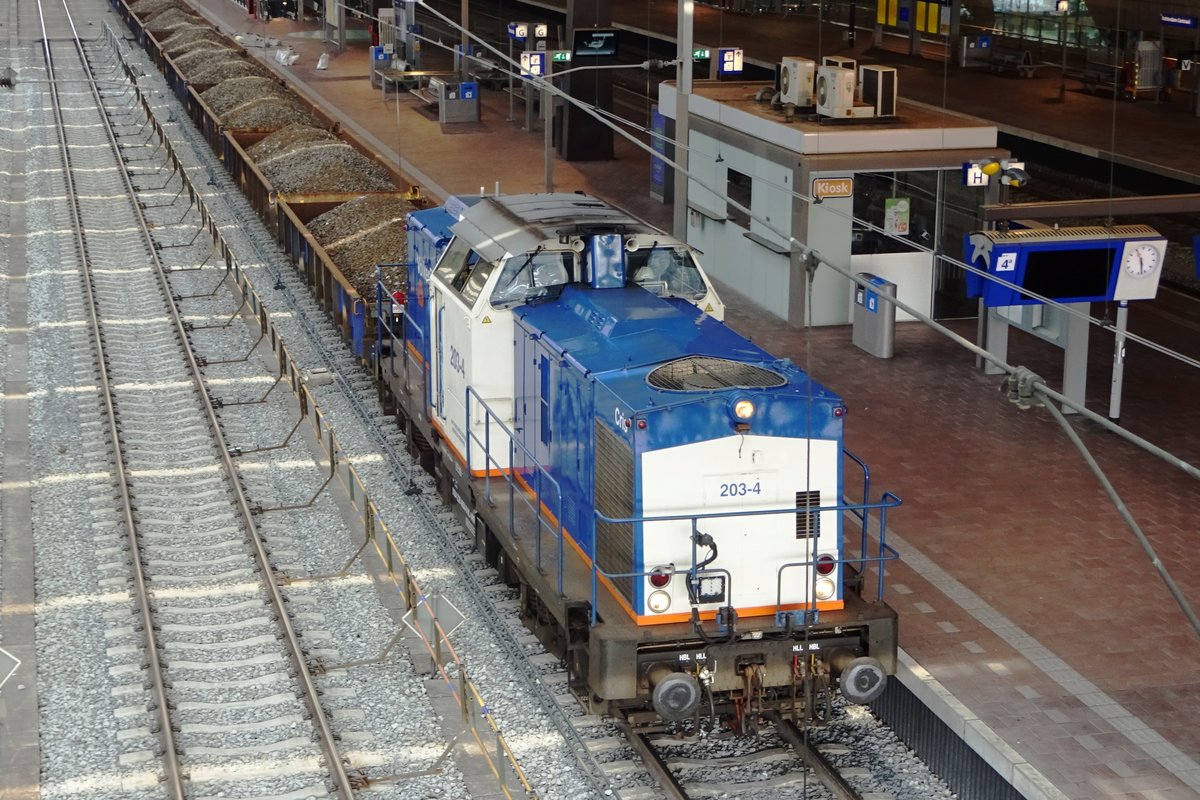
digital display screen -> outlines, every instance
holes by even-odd
[[[1110,247],[1073,250],[1030,250],[1026,252],[1023,286],[1029,291],[1051,299],[1102,299],[1107,296],[1114,258],[1114,249]]]
[[[618,31],[613,29],[576,29],[573,34],[573,57],[615,57],[618,52]]]

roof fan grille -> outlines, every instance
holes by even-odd
[[[653,370],[647,377],[648,383],[654,388],[670,391],[708,391],[732,388],[769,388],[782,386],[787,383],[786,378],[773,370],[741,362],[709,357],[689,357],[670,362]]]

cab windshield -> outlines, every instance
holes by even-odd
[[[697,298],[706,293],[707,289],[699,272],[686,249],[671,247],[638,248],[626,254],[626,267],[630,282],[662,296],[669,295]]]
[[[546,297],[551,294],[551,290],[572,282],[574,251],[543,251],[539,249],[532,252],[511,257],[506,262],[490,298],[491,304],[496,307],[507,307]]]

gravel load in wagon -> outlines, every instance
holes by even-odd
[[[276,191],[288,193],[319,194],[323,193],[395,191],[395,186],[384,168],[332,134],[321,135],[284,128],[273,133],[247,149],[247,154]],[[248,127],[234,124],[231,117],[225,117],[226,127]]]
[[[151,19],[156,15],[171,9],[178,9],[191,12],[190,6],[182,0],[137,0],[137,2],[130,3],[128,7],[131,12],[140,19],[144,20]]]
[[[177,71],[188,80],[197,84],[196,76],[237,58],[235,51],[208,45],[178,56],[173,59]]]
[[[201,18],[181,8],[173,7],[155,15],[144,24],[144,28],[161,39],[161,34],[173,31],[183,26],[196,26],[204,23]]]
[[[256,100],[272,97],[287,97],[290,93],[276,78],[252,76],[228,79],[201,92],[200,97],[212,112],[219,117]]]
[[[204,85],[217,84],[230,79],[249,77],[265,77],[269,75],[268,71],[256,62],[243,58],[238,58],[232,60],[226,59],[206,68],[193,71],[189,77],[190,83]]]
[[[250,129],[274,131],[291,124],[320,125],[320,120],[311,113],[306,105],[292,96],[279,96],[254,100],[220,116],[227,129]]]
[[[260,166],[286,154],[315,143],[339,142],[339,138],[326,129],[302,124],[292,124],[279,129],[247,148],[247,154]]]
[[[312,235],[325,250],[338,269],[363,297],[374,297],[377,264],[384,263],[395,264],[404,262],[406,251],[406,215],[417,208],[411,203],[393,196],[367,195],[344,203],[310,221],[307,226]],[[395,281],[399,287],[407,286],[407,277],[402,270]]]
[[[206,43],[228,47],[229,39],[213,28],[206,25],[189,25],[179,27],[167,38],[160,43],[161,49],[169,56],[174,57]]]

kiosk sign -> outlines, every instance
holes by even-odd
[[[839,177],[835,178],[813,178],[812,183],[812,189],[811,193],[814,200],[821,200],[829,198],[848,198],[853,197],[854,187],[853,177]]]

